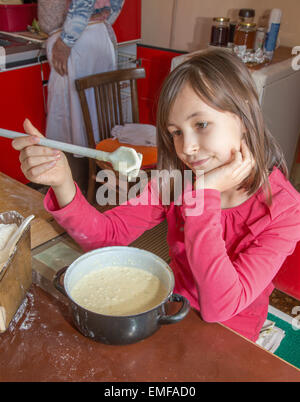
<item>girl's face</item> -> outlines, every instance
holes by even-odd
[[[194,91],[189,84],[186,84],[179,93],[170,111],[168,122],[168,130],[173,139],[176,152],[180,160],[195,173],[198,170],[202,170],[206,173],[229,162],[232,157],[232,150],[240,150],[242,135],[244,131],[240,119],[235,115],[229,112],[220,112],[212,108],[202,101]]]

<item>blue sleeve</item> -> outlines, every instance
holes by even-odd
[[[73,47],[79,38],[86,27],[88,23],[90,18],[93,13],[96,0],[72,0],[67,15],[66,19],[64,23],[63,28],[61,35],[61,38],[66,45],[70,47]]]

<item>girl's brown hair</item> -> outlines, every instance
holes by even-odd
[[[256,165],[249,177],[240,184],[240,189],[244,188],[248,195],[255,193],[261,185],[266,195],[266,201],[269,206],[272,202],[272,196],[268,176],[275,165],[287,178],[288,172],[282,151],[277,143],[265,126],[264,121],[255,86],[248,69],[242,61],[235,55],[226,50],[218,49],[209,49],[199,52],[181,64],[169,75],[164,83],[160,96],[158,105],[157,120],[158,169],[165,169],[170,171],[176,169],[183,171],[184,167],[176,154],[173,141],[167,129],[169,113],[179,92],[185,84],[189,84],[200,98],[203,101],[211,107],[219,111],[232,113],[239,117],[246,130],[244,138],[256,162]]]

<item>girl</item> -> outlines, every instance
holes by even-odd
[[[273,289],[272,281],[287,256],[292,253],[300,237],[300,196],[287,179],[287,169],[281,152],[264,126],[262,115],[253,82],[245,65],[235,56],[223,50],[203,50],[179,66],[169,75],[162,90],[158,107],[157,136],[159,151],[159,169],[191,169],[196,179],[194,186],[184,190],[196,199],[201,196],[204,201],[202,214],[190,214],[184,197],[182,205],[175,205],[175,201],[164,207],[161,202],[155,205],[121,205],[102,214],[87,203],[73,179],[64,154],[37,145],[41,135],[29,122],[25,121],[25,130],[31,137],[14,140],[13,147],[21,151],[20,157],[22,170],[29,180],[52,186],[45,198],[45,207],[85,251],[104,246],[128,245],[146,230],[152,228],[166,218],[168,223],[168,241],[172,267],[175,278],[175,291],[187,297],[194,308],[198,310],[205,321],[220,322],[252,340],[256,341],[267,315],[269,296]],[[204,186],[198,186],[200,179]],[[203,175],[196,174],[200,169]]]

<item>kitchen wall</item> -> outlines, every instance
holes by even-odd
[[[171,32],[172,14],[174,0],[142,0],[142,37],[143,43],[156,46],[163,47],[169,47],[169,41]]]
[[[256,21],[260,18],[266,10],[273,8],[279,8],[283,10],[283,15],[279,38],[281,45],[290,46],[300,46],[300,25],[298,20],[300,13],[300,0],[254,0],[149,0],[142,0],[142,42],[146,44],[180,50],[193,51],[201,47],[205,47],[209,41],[212,19],[215,16],[226,16],[233,17],[239,8],[254,8],[256,11]]]

